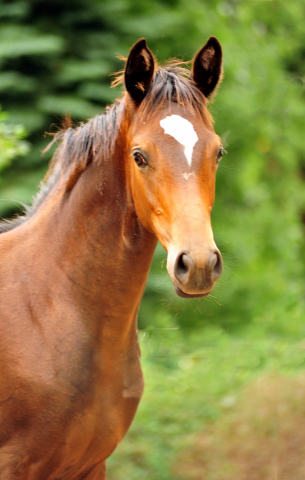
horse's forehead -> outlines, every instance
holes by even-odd
[[[189,166],[191,166],[192,160],[193,150],[198,140],[198,136],[194,127],[194,124],[189,120],[179,115],[176,114],[172,115],[168,115],[160,120],[160,125],[166,135],[170,135],[172,137],[180,144],[184,147],[184,152]]]
[[[133,144],[148,151],[156,147],[158,152],[167,151],[167,144],[170,148],[170,150],[175,156],[175,160],[179,157],[184,165],[192,169],[195,165],[195,158],[202,158],[200,152],[217,137],[211,123],[198,114],[192,109],[185,109],[180,106],[174,104],[167,108],[156,112],[148,118],[136,119],[133,125],[132,132]]]

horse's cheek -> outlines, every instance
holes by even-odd
[[[152,192],[148,188],[143,180],[140,176],[135,174],[133,178],[132,190],[132,194],[134,206],[137,215],[139,220],[143,227],[152,232],[153,228],[150,211],[151,213],[154,209],[154,196]]]

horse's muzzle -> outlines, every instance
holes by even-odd
[[[208,295],[211,291],[216,281],[221,276],[223,265],[221,255],[219,251],[216,247],[202,252],[199,250],[194,254],[190,251],[181,251],[174,257],[169,251],[169,255],[167,265],[168,271],[173,283],[177,295],[184,298],[196,298]]]

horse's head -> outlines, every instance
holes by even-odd
[[[210,293],[222,270],[222,258],[213,238],[210,216],[215,194],[215,177],[218,164],[224,151],[220,139],[215,133],[206,106],[206,100],[215,89],[220,78],[222,55],[220,43],[212,36],[206,44],[197,54],[193,62],[192,71],[188,77],[181,76],[182,70],[176,66],[155,69],[154,59],[144,40],[139,40],[130,51],[125,70],[126,106],[130,120],[128,134],[128,156],[130,180],[133,201],[138,218],[144,227],[155,234],[168,253],[167,268],[177,295],[188,298],[204,296]]]

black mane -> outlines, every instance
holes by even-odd
[[[114,146],[119,124],[118,118],[122,100],[107,108],[103,114],[95,116],[86,123],[82,123],[75,128],[68,128],[57,133],[46,149],[46,151],[50,149],[54,143],[61,142],[54,155],[49,169],[44,180],[41,182],[39,192],[34,198],[32,206],[28,206],[24,205],[24,213],[11,220],[4,220],[0,222],[0,234],[10,230],[22,224],[30,217],[34,214],[53,188],[62,177],[69,177],[69,173],[76,168],[79,177],[93,157],[102,159],[110,154]]]

